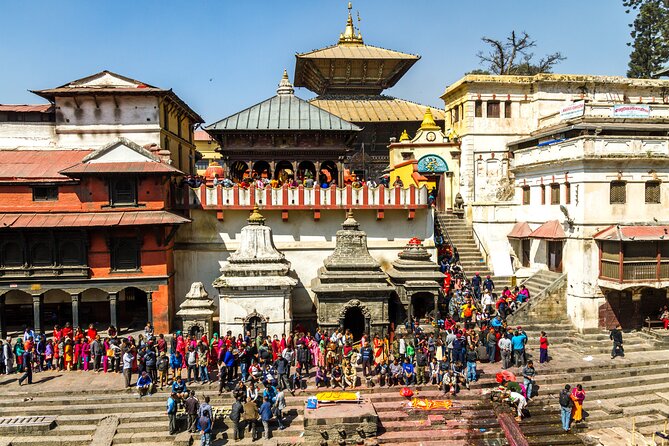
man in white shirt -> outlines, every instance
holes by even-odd
[[[511,340],[504,336],[498,341],[498,346],[500,349],[500,353],[502,361],[502,369],[508,369],[511,364],[511,357],[512,349],[511,351],[512,345]]]

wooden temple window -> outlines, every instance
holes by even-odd
[[[512,102],[510,101],[505,101],[504,106],[504,117],[507,118],[511,118],[512,116]]]
[[[476,100],[475,103],[475,117],[479,118],[482,117],[483,117],[483,101],[479,100]]]
[[[560,203],[560,185],[556,183],[554,183],[550,185],[551,197],[551,205],[559,205]]]
[[[141,265],[140,260],[140,244],[138,238],[117,238],[112,241],[111,252],[111,267],[112,271],[135,271],[140,270]]]
[[[84,248],[81,240],[71,239],[61,240],[59,248],[59,264],[66,266],[80,266],[86,264]]]
[[[565,204],[571,204],[571,186],[569,182],[567,182],[564,184],[565,188]]]
[[[58,201],[58,186],[36,186],[32,188],[33,196],[33,201]]]
[[[500,102],[498,101],[488,101],[487,104],[487,117],[490,118],[500,118]]]
[[[24,259],[23,244],[19,241],[7,239],[0,244],[1,249],[0,252],[2,253],[0,257],[1,267],[22,267],[24,264]]]
[[[645,203],[650,204],[657,204],[661,202],[661,185],[660,181],[653,180],[645,182]]]
[[[115,206],[137,206],[137,180],[134,178],[119,178],[110,180],[110,205]]]
[[[522,204],[525,205],[529,205],[530,203],[530,187],[528,186],[523,186],[522,189]]]
[[[546,189],[545,185],[542,184],[540,187],[541,199],[541,204],[544,205],[546,204]]]
[[[610,183],[610,204],[626,204],[626,182],[617,180]]]

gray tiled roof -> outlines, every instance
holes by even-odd
[[[280,94],[214,123],[205,128],[210,131],[240,130],[245,131],[284,130],[341,131],[360,131],[361,128],[305,101],[291,94]]]

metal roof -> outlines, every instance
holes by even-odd
[[[54,111],[53,105],[51,104],[0,104],[0,112],[30,112],[49,113]]]
[[[296,58],[329,59],[400,59],[417,60],[421,57],[417,55],[404,53],[375,46],[362,44],[358,45],[344,44],[337,44],[325,48],[319,49],[304,53],[297,53]]]
[[[351,97],[323,96],[310,100],[311,104],[351,122],[385,122],[422,121],[427,109],[431,109],[435,120],[442,122],[445,118],[445,112],[439,109],[422,105],[417,103],[383,95],[374,95],[370,96]]]
[[[626,226],[613,225],[599,232],[593,236],[596,240],[609,241],[653,241],[662,240],[669,241],[669,226],[666,225]]]
[[[191,221],[176,214],[165,211],[128,211],[125,212],[66,213],[12,213],[0,214],[0,228],[43,228],[66,227],[98,227],[121,226],[152,225],[166,225],[187,223]]]
[[[541,225],[540,227],[530,233],[528,237],[533,238],[553,240],[558,240],[565,239],[566,235],[564,231],[561,223],[557,220],[550,220]]]
[[[61,174],[60,171],[81,162],[83,158],[92,152],[92,150],[0,150],[0,182],[21,182],[48,181],[71,181],[71,178]]]
[[[359,127],[329,112],[291,94],[279,94],[242,111],[214,123],[205,128],[209,131],[262,131],[281,130],[302,131],[306,130],[313,131],[345,131],[352,132],[361,130]]]
[[[514,226],[512,230],[507,236],[509,238],[524,239],[529,238],[532,231],[527,222],[517,222]]]
[[[166,163],[151,161],[146,162],[124,162],[102,163],[81,163],[63,170],[59,173],[70,176],[111,173],[134,174],[170,174],[179,175],[184,173]]]

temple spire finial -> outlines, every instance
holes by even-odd
[[[283,72],[282,78],[278,86],[277,93],[279,95],[294,95],[294,90],[293,85],[290,83],[287,71],[285,68]]]
[[[259,212],[259,207],[256,203],[248,219],[247,220],[248,223],[252,225],[264,225],[265,221],[265,219],[263,215]]]
[[[433,116],[430,108],[428,107],[425,112],[423,120],[421,125],[420,130],[441,130],[441,129],[436,123]]]
[[[352,8],[352,3],[348,1],[348,14],[346,27],[344,33],[340,34],[339,44],[363,44],[362,34],[358,31],[357,35],[355,28],[353,24],[353,20],[351,12]]]

